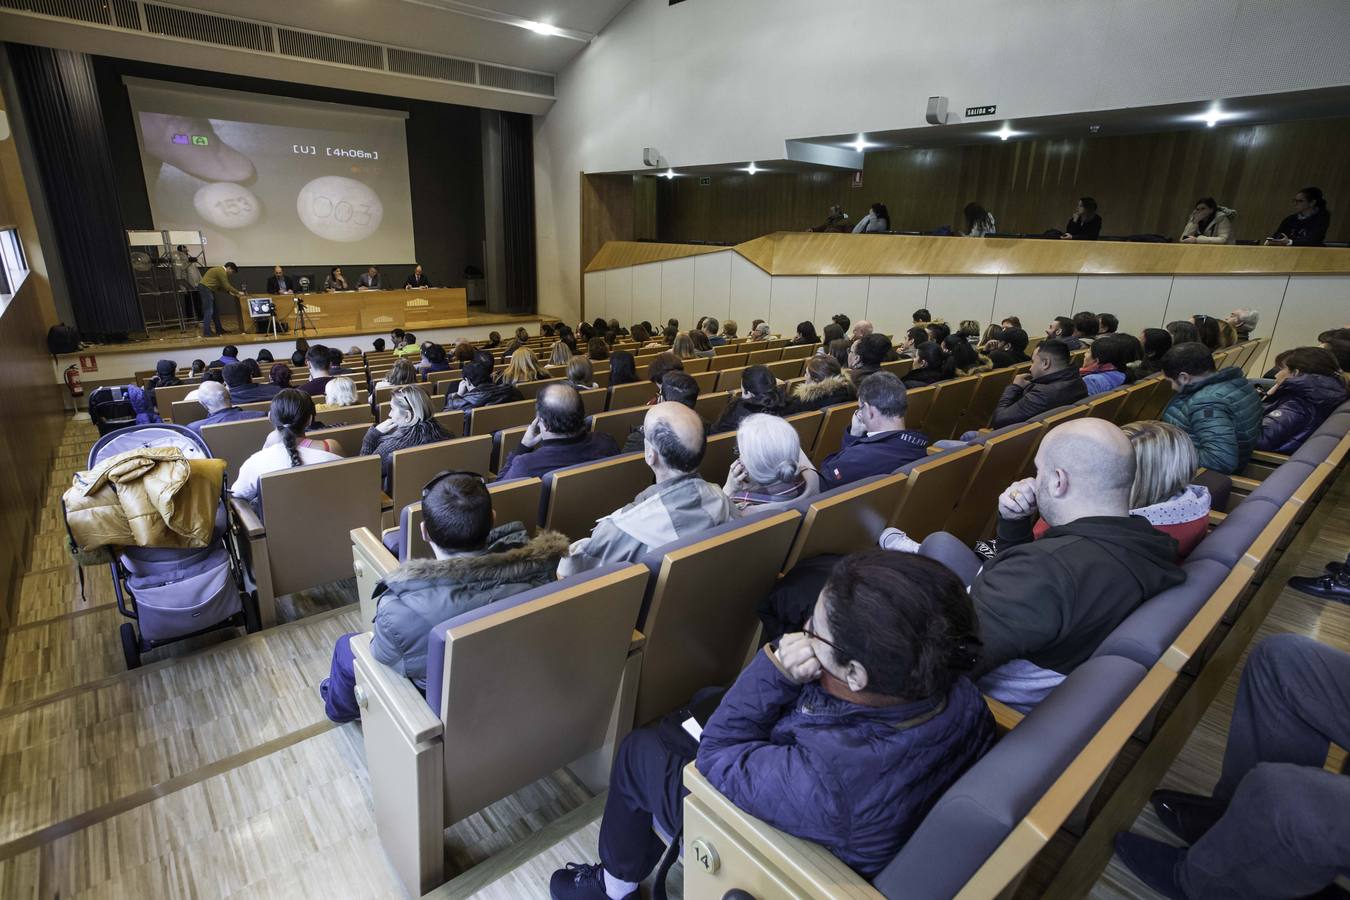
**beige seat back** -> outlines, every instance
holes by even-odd
[[[370,456],[291,468],[267,474],[261,477],[262,508],[273,598],[353,576],[350,531],[363,526],[378,533],[381,520],[380,464],[378,457]]]
[[[537,478],[523,478],[488,485],[488,492],[491,498],[495,525],[499,526],[514,522],[520,522],[532,536],[538,529],[538,511],[543,482]],[[421,533],[422,511],[421,499],[406,506],[409,518],[408,541],[406,551],[408,558],[430,558],[434,554]]]
[[[1042,423],[1028,423],[1023,427],[988,439],[983,445],[984,449],[977,469],[942,529],[951,533],[967,545],[990,535],[997,507],[997,498],[1011,483],[1019,479],[1032,458],[1046,429]]]
[[[526,400],[534,400],[543,388],[551,384],[561,384],[565,379],[557,378],[547,378],[518,384],[517,388]]]
[[[636,407],[628,409],[594,414],[591,420],[593,432],[607,434],[613,438],[620,447],[624,445],[629,435],[633,429],[642,426],[647,411],[647,407]]]
[[[185,425],[207,417],[206,409],[195,399],[193,400],[179,400],[171,402],[171,416],[173,424]]]
[[[604,411],[608,392],[602,384],[594,389],[580,390],[579,394],[582,400],[585,416],[591,416]],[[595,383],[600,384],[597,380]]]
[[[822,420],[817,436],[808,454],[814,465],[819,466],[826,457],[838,451],[841,447],[844,434],[848,431],[858,404],[853,401],[826,407],[821,410]]]
[[[335,427],[364,423],[368,427],[374,423],[372,410],[368,404],[358,404],[340,407],[317,412],[315,418],[326,426]]]
[[[924,387],[913,389],[907,391],[908,408],[904,418],[907,429],[926,432],[926,420],[934,404],[938,389],[938,385],[929,385]]]
[[[745,367],[748,353],[729,352],[724,354],[719,354],[712,359],[710,368],[716,371],[720,371]],[[713,348],[719,350],[723,348]]]
[[[779,380],[784,380],[798,377],[803,373],[805,361],[800,359],[787,359],[766,364],[772,374]]]
[[[880,370],[891,372],[902,379],[912,371],[914,360],[907,357],[896,360],[884,362],[880,364]]]
[[[730,400],[731,392],[720,391],[705,395],[701,393],[695,404],[695,410],[704,421],[710,423],[715,423],[724,411]]]
[[[805,360],[814,354],[819,345],[813,344],[802,345],[784,346],[782,353],[782,360],[792,359]]]
[[[958,437],[966,432],[980,429],[988,426],[1000,398],[1015,376],[1013,369],[1009,367],[979,374],[979,381],[971,398],[952,431],[953,436]]]
[[[200,382],[193,382],[187,384],[162,387],[155,390],[155,396],[157,409],[162,419],[168,420],[172,419],[174,402],[183,401],[187,394],[200,387]],[[174,420],[175,424],[185,424],[185,423]]]
[[[653,484],[654,478],[641,453],[630,453],[582,465],[559,470],[547,474],[544,479],[548,491],[547,508],[543,521],[544,527],[561,532],[575,541],[590,534],[597,520],[629,503],[638,493]]]
[[[937,390],[930,409],[923,419],[922,430],[932,441],[950,439],[957,423],[962,417],[973,398],[980,379],[980,375],[972,375],[941,382],[936,385]],[[906,424],[909,429],[920,427],[910,423],[910,413],[906,414]]]
[[[686,369],[686,373],[690,375],[698,385],[700,396],[714,392],[719,377],[721,373],[716,371],[705,371],[697,373],[689,373]]]
[[[931,533],[941,530],[976,471],[984,448],[980,446],[968,446],[919,463],[909,470],[902,494],[891,524],[904,531],[914,540],[921,541]]]
[[[359,423],[357,424],[313,430],[306,433],[307,438],[313,440],[323,440],[335,442],[340,449],[332,451],[346,457],[351,457],[359,455],[362,442],[365,435],[371,427],[371,423]]]
[[[783,572],[790,571],[798,562],[825,554],[846,554],[872,548],[898,507],[906,474],[893,474],[865,479],[857,484],[835,491],[810,504],[784,564]]]
[[[448,826],[599,748],[605,741],[647,579],[646,567],[632,565],[528,592],[523,599],[500,600],[469,621],[453,623],[446,631],[441,689],[441,717],[444,723],[444,819]]]
[[[1103,419],[1114,423],[1127,398],[1127,390],[1115,390],[1091,398],[1088,405],[1088,416]]]
[[[649,381],[644,380],[616,386],[611,389],[607,408],[612,411],[644,406],[657,394],[657,387]]]
[[[1113,421],[1122,425],[1138,420],[1139,412],[1143,409],[1156,387],[1152,378],[1135,383],[1126,390],[1124,399]]]
[[[802,517],[790,510],[758,518],[710,537],[663,554],[641,631],[647,636],[634,723],[643,725],[687,702],[699,688],[732,683],[755,648],[760,627],[755,604],[772,588]]]
[[[711,358],[707,357],[695,357],[683,360],[686,372],[692,375],[711,371]]]
[[[730,467],[737,455],[736,434],[734,430],[710,436],[707,440],[703,459],[699,467],[699,474],[709,483],[720,486],[725,483]]]
[[[808,453],[814,445],[825,416],[818,410],[795,414],[785,417],[785,421],[792,425],[798,434],[799,442],[803,451]]]
[[[445,470],[466,471],[486,475],[489,470],[492,442],[490,434],[438,442],[396,451],[391,456],[391,495],[395,514],[405,506],[420,499],[423,486],[438,473]]]
[[[491,434],[502,429],[528,424],[535,418],[535,403],[532,399],[475,408],[469,414],[469,434],[473,436]]]
[[[213,456],[226,460],[227,482],[231,483],[238,475],[240,466],[254,453],[262,449],[264,442],[273,429],[268,418],[261,418],[222,423],[203,426],[201,432]]]
[[[717,390],[722,391],[739,391],[742,387],[741,382],[742,374],[748,366],[744,366],[735,368],[720,370],[717,385]]]
[[[464,413],[458,409],[434,414],[433,418],[448,436],[457,437],[463,434],[463,427]],[[387,417],[387,413],[378,420],[382,421]]]
[[[778,348],[773,349],[762,349],[750,351],[747,360],[747,365],[767,365],[781,360],[782,354],[782,350]]]

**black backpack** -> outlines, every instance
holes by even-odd
[[[59,323],[49,329],[47,340],[49,351],[52,355],[56,355],[76,352],[79,350],[81,341],[78,331],[74,328],[63,323]]]

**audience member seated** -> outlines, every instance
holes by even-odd
[[[274,430],[261,450],[257,451],[241,464],[239,474],[230,491],[234,497],[250,502],[260,511],[260,478],[268,473],[294,467],[338,460],[342,458],[332,450],[338,449],[326,441],[314,441],[304,438],[313,421],[315,410],[311,396],[295,389],[287,389],[278,393],[272,402],[269,418]]]
[[[931,312],[925,308],[916,309],[912,314],[912,323],[914,326],[925,327],[933,322]]]
[[[789,344],[795,346],[806,345],[815,345],[820,343],[820,339],[816,331],[814,324],[808,321],[798,323],[794,337]]]
[[[911,358],[917,358],[917,346],[929,340],[926,327],[920,326],[915,326],[907,330],[905,341],[901,349],[899,356]]]
[[[1095,314],[1086,311],[1077,313],[1072,317],[1073,327],[1072,337],[1077,340],[1081,347],[1089,347],[1095,341],[1099,327],[1099,321]]]
[[[694,349],[694,356],[701,358],[712,358],[716,355],[709,341],[709,337],[705,331],[700,328],[688,334]]]
[[[659,391],[663,379],[666,374],[673,371],[684,371],[683,361],[671,351],[665,351],[656,355],[647,366],[646,377]],[[654,405],[657,401],[653,398],[648,405]]]
[[[1059,340],[1072,352],[1083,348],[1083,342],[1074,336],[1074,321],[1071,317],[1060,316],[1054,318],[1046,328],[1046,341]]]
[[[333,376],[329,370],[329,356],[327,348],[322,345],[314,345],[305,352],[305,362],[309,371],[310,379],[298,389],[312,396],[324,396],[326,386]]]
[[[1247,465],[1262,431],[1262,404],[1254,388],[1249,384],[1240,368],[1230,367],[1216,371],[1212,352],[1201,343],[1189,342],[1174,345],[1163,358],[1162,369],[1176,389],[1176,393],[1163,412],[1163,420],[1187,431],[1196,447],[1201,466],[1218,473],[1231,475],[1239,472]]]
[[[644,420],[644,459],[655,475],[655,484],[639,493],[632,502],[598,521],[590,536],[574,542],[557,569],[560,578],[609,563],[634,561],[652,549],[721,524],[734,517],[734,508],[721,489],[704,481],[697,473],[706,447],[705,424],[695,411],[681,403],[663,402],[649,408]]]
[[[1350,733],[1350,706],[1344,687],[1350,683],[1350,655],[1302,635],[1278,634],[1260,641],[1250,654],[1241,675],[1218,783],[1210,797],[1171,790],[1157,790],[1150,800],[1163,826],[1190,847],[1183,848],[1132,833],[1120,833],[1115,840],[1116,855],[1127,868],[1163,898],[1333,897],[1345,894],[1333,885],[1350,858],[1350,779],[1324,769],[1331,743],[1344,747]]]
[[[860,320],[854,323],[850,335],[853,340],[858,341],[874,333],[875,329],[873,323],[867,320]]]
[[[425,694],[429,629],[442,621],[551,582],[559,559],[567,547],[566,537],[554,531],[540,531],[533,539],[520,521],[494,526],[491,498],[481,478],[475,474],[445,472],[424,487],[422,532],[435,557],[407,560],[378,584],[371,651],[375,659],[408,679]],[[329,719],[341,723],[360,718],[349,633],[336,640],[329,676],[318,687]]]
[[[242,363],[231,363],[224,368],[222,375],[225,385],[229,391],[232,403],[240,404],[265,401],[269,401],[280,390],[273,385],[260,385],[253,382],[247,366]]]
[[[1199,341],[1212,351],[1218,349],[1223,346],[1219,320],[1204,314],[1196,314],[1192,320],[1199,337]]]
[[[837,340],[845,340],[846,333],[842,325],[835,321],[833,321],[824,326],[822,330],[822,343],[827,346],[833,345]],[[849,340],[850,346],[854,340]]]
[[[995,217],[977,202],[970,202],[964,207],[965,229],[964,236],[973,237],[982,237],[996,233],[997,229]]]
[[[886,232],[890,230],[889,214],[887,209],[882,203],[873,203],[870,208],[868,213],[856,223],[852,230],[852,234],[875,233]]]
[[[193,359],[190,365],[189,381],[198,380],[205,372],[207,367],[205,361],[200,359]]]
[[[713,347],[726,345],[728,342],[727,336],[719,334],[720,324],[716,318],[708,317],[703,324],[703,331],[707,334],[709,345]]]
[[[1083,380],[1089,396],[1112,391],[1124,384],[1133,382],[1135,376],[1128,366],[1134,354],[1133,344],[1122,335],[1109,335],[1097,339],[1090,346],[1079,373]]]
[[[855,341],[849,360],[849,374],[855,384],[859,384],[867,377],[880,371],[881,364],[885,362],[892,349],[890,340],[883,334],[873,333]]]
[[[999,321],[1002,328],[1022,328],[1020,318],[1016,316],[1008,316]]]
[[[568,383],[579,391],[596,389],[599,385],[595,382],[593,368],[591,363],[585,356],[571,356],[566,362],[567,368],[566,377]]]
[[[1096,240],[1100,237],[1102,225],[1102,219],[1098,212],[1098,205],[1094,198],[1088,197],[1081,197],[1074,213],[1067,222],[1064,232],[1059,236],[1063,239]]]
[[[1071,364],[1070,352],[1065,344],[1057,340],[1047,340],[1039,344],[1032,356],[1032,364],[1029,372],[1019,373],[1004,391],[991,418],[991,426],[996,429],[1026,421],[1042,413],[1081,401],[1089,395],[1078,369]]]
[[[635,364],[634,355],[626,351],[614,351],[609,358],[610,367],[609,388],[638,381]]]
[[[1258,323],[1260,315],[1258,311],[1247,308],[1238,308],[1229,313],[1227,320],[1236,330],[1239,342],[1250,340],[1252,332]]]
[[[560,340],[555,340],[550,347],[550,352],[548,362],[548,366],[562,366],[567,364],[573,355],[570,347]]]
[[[941,345],[951,333],[951,328],[945,322],[939,321],[929,323],[926,327],[928,335],[928,339]]]
[[[819,468],[823,489],[838,487],[873,475],[889,473],[926,455],[929,439],[920,432],[906,429],[904,419],[908,406],[906,388],[899,378],[888,372],[880,372],[865,379],[858,385],[858,406],[848,431],[843,437],[841,449],[824,460]]]
[[[965,336],[960,334],[948,335],[942,344],[943,358],[943,375],[944,379],[968,376],[993,369],[993,362],[986,356],[978,352]]]
[[[992,340],[985,343],[984,351],[995,368],[1005,368],[1030,361],[1025,351],[1029,343],[1029,337],[1025,331],[1018,327],[1005,327],[997,330]]]
[[[206,410],[206,417],[187,423],[186,427],[200,435],[204,426],[222,423],[263,417],[264,413],[258,410],[243,410],[232,405],[232,396],[226,385],[209,380],[196,389],[194,398]]]
[[[1256,450],[1293,454],[1347,398],[1346,379],[1331,351],[1316,347],[1302,347],[1280,353],[1276,358],[1277,372],[1274,385],[1264,396],[1260,435],[1256,443]]]
[[[358,402],[358,394],[355,384],[352,379],[345,376],[333,377],[325,386],[324,402],[316,404],[316,411],[321,412],[353,405]]]
[[[1156,373],[1161,371],[1162,358],[1172,346],[1172,336],[1167,330],[1156,328],[1145,328],[1141,334],[1142,359],[1136,369],[1137,376],[1144,376]]]
[[[417,342],[414,334],[410,332],[405,332],[402,338],[403,343],[393,351],[395,355],[406,357],[411,357],[415,361],[420,358],[421,352],[420,346]]]
[[[568,384],[551,384],[541,389],[536,399],[536,416],[527,429],[519,446],[506,460],[498,476],[500,480],[544,475],[554,469],[613,456],[619,453],[619,446],[609,434],[591,432],[587,424],[582,400],[576,388]]]
[[[1135,455],[1126,436],[1115,425],[1092,417],[1060,424],[1044,438],[1035,456],[1036,476],[1013,483],[998,499],[998,555],[987,562],[946,532],[937,532],[914,549],[947,565],[969,586],[980,626],[981,653],[974,671],[983,692],[1022,711],[1032,708],[1079,665],[1086,661],[1105,637],[1145,600],[1186,579],[1176,563],[1177,540],[1154,529],[1144,518],[1130,515],[1130,499],[1135,479]],[[1037,513],[1051,526],[1039,540],[1033,540],[1033,519]],[[894,529],[882,534],[887,546],[897,546]]]
[[[771,329],[768,323],[760,321],[754,325],[749,336],[749,340],[756,342],[767,341],[771,336]]]
[[[1180,237],[1181,243],[1220,244],[1234,244],[1236,239],[1232,224],[1237,214],[1235,210],[1220,206],[1213,197],[1203,197],[1197,201]]]
[[[1118,333],[1119,323],[1118,317],[1110,313],[1100,313],[1097,317],[1099,325],[1098,334],[1103,335],[1114,334]]]
[[[486,351],[477,351],[473,360],[463,366],[458,388],[446,391],[445,410],[471,410],[480,407],[523,400],[523,396],[513,383],[494,381],[492,377],[494,363],[492,354]]]
[[[292,388],[292,374],[291,367],[285,363],[274,363],[269,370],[269,384],[277,388],[277,394],[281,389]]]
[[[655,829],[678,836],[683,822],[682,770],[691,760],[716,789],[742,810],[792,835],[820,844],[864,878],[874,878],[902,847],[943,792],[994,744],[993,719],[978,691],[963,673],[976,627],[970,599],[952,574],[922,558],[874,551],[845,557],[831,574],[802,629],[758,653],[721,699],[696,741],[678,725],[689,709],[667,717],[657,727],[635,730],[622,742],[614,763],[599,838],[599,865],[569,864],[551,877],[550,894],[556,900],[638,900],[638,886],[656,867],[666,849]]]
[[[501,372],[499,380],[505,384],[515,385],[537,380],[548,377],[539,364],[532,350],[525,347],[520,347],[511,353],[509,362],[506,368]]]
[[[610,355],[610,349],[604,338],[600,337],[595,337],[588,341],[587,346],[587,356],[593,362],[603,361],[609,359]]]
[[[1172,339],[1173,345],[1184,343],[1200,342],[1200,334],[1193,321],[1183,320],[1178,320],[1169,323],[1164,327]]]
[[[422,359],[416,364],[416,369],[424,375],[433,372],[448,371],[451,367],[445,349],[440,345],[433,342],[427,342],[422,345],[421,352]]]
[[[149,381],[148,385],[155,388],[181,385],[185,383],[177,377],[177,363],[173,360],[163,359],[156,362],[156,373]]]
[[[940,343],[932,340],[927,340],[914,347],[915,360],[912,368],[902,381],[907,388],[916,388],[925,387],[941,381],[947,377],[945,371],[946,358]]]
[[[429,396],[417,388],[403,387],[392,391],[389,417],[369,429],[363,438],[360,455],[376,455],[380,457],[383,489],[387,495],[392,492],[392,464],[394,452],[452,438],[434,418],[434,410]]]
[[[1278,246],[1321,246],[1329,229],[1330,215],[1322,190],[1316,187],[1308,187],[1299,191],[1294,197],[1294,212],[1280,222],[1275,232],[1263,243]]]
[[[737,430],[737,458],[730,467],[724,490],[741,514],[780,509],[801,498],[813,496],[819,492],[819,476],[801,448],[799,435],[793,426],[774,415],[754,414],[743,419]]]
[[[744,419],[751,415],[760,414],[779,416],[786,414],[786,401],[773,374],[766,366],[758,365],[745,368],[741,374],[741,390],[739,395],[734,395],[711,429],[712,435],[737,430]]]
[[[329,375],[347,375],[354,374],[352,369],[343,365],[344,355],[342,351],[335,347],[328,348],[329,370]]]
[[[782,414],[787,415],[817,410],[836,404],[851,402],[856,399],[857,392],[852,379],[844,373],[838,361],[831,356],[814,356],[806,364],[804,381],[795,386]]]
[[[232,345],[226,345],[222,350],[221,356],[209,365],[222,368],[230,364],[239,362],[237,346]]]
[[[416,368],[410,359],[399,359],[394,362],[392,367],[385,377],[378,380],[375,385],[376,390],[384,388],[403,386],[414,384],[419,380]]]

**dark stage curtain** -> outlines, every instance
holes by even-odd
[[[41,188],[48,205],[78,327],[85,339],[115,336],[144,330],[122,224],[115,175],[91,59],[83,53],[17,44],[6,45],[40,173]]]
[[[529,115],[517,113],[501,113],[500,161],[505,262],[504,283],[507,312],[520,314],[537,312],[537,302],[532,119]]]

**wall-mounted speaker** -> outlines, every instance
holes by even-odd
[[[658,167],[661,163],[661,156],[658,149],[649,147],[643,148],[643,164],[650,167]]]
[[[928,100],[925,118],[928,123],[936,125],[946,124],[948,119],[948,98],[943,96],[930,96]]]

